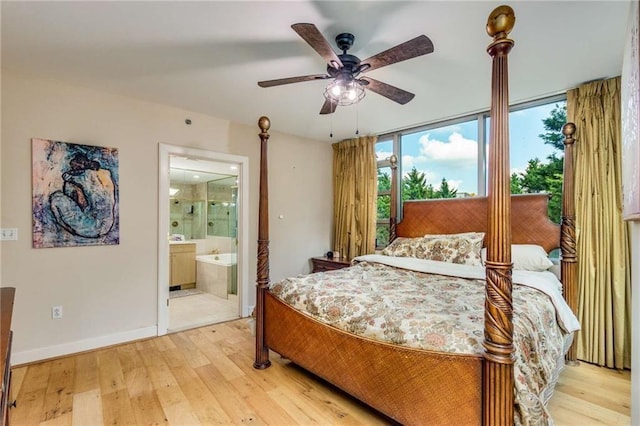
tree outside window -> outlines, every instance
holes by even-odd
[[[402,201],[438,198],[451,198],[473,196],[486,193],[486,176],[481,172],[487,169],[488,138],[489,118],[487,112],[453,122],[430,125],[414,131],[401,131],[382,140],[375,146],[378,159],[378,230],[376,247],[380,248],[388,244],[389,230],[391,176],[388,160],[389,155],[402,153],[399,170],[400,176],[399,189]],[[560,223],[563,163],[563,142],[562,127],[566,121],[566,101],[559,96],[545,102],[539,101],[515,107],[510,114],[510,139],[511,189],[513,194],[534,193],[546,193],[550,195],[549,216],[556,223]],[[400,142],[396,148],[393,143],[394,136]]]
[[[554,104],[546,117],[541,120],[544,132],[537,135],[539,139],[529,155],[535,155],[536,152],[545,151],[549,153],[542,159],[538,156],[529,159],[525,169],[521,171],[512,169],[511,182],[511,194],[538,193],[546,193],[550,195],[549,208],[549,218],[556,223],[560,223],[561,217],[564,149],[562,127],[566,122],[566,102]],[[550,105],[544,105],[539,107],[541,112],[531,110],[527,113],[534,114],[549,111]]]

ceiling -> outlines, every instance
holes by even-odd
[[[171,168],[169,171],[170,185],[179,184],[184,184],[191,185],[212,182],[212,181],[221,186],[237,186],[237,180],[236,176],[222,175],[194,169],[187,169]]]
[[[175,155],[170,156],[169,172],[170,184],[198,184],[211,181],[220,181],[217,183],[228,186],[237,185],[238,167],[236,164],[231,164],[195,158],[191,158]],[[228,178],[237,178],[232,180]]]
[[[9,2],[1,1],[2,70],[35,75],[159,103],[255,126],[260,115],[270,116],[272,130],[325,141],[335,141],[361,134],[378,134],[489,108],[491,61],[485,50],[490,41],[485,29],[488,14],[502,2],[466,1],[301,1],[212,1]],[[512,103],[558,93],[584,82],[620,75],[630,1],[510,1],[517,17],[511,37],[516,43],[510,55],[510,96]],[[257,87],[257,81],[323,73],[326,65],[320,56],[291,29],[292,23],[313,22],[333,47],[336,34],[347,31],[355,35],[355,45],[349,52],[363,59],[425,33],[434,43],[434,53],[371,71],[366,75],[417,94],[411,102],[402,106],[371,92],[356,106],[339,107],[335,114],[319,115],[326,81],[315,81],[268,88]]]

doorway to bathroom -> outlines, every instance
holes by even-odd
[[[159,167],[158,296],[158,335],[225,321],[248,315],[248,276],[247,272],[248,244],[248,158],[192,148],[160,144]]]

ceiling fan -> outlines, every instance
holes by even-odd
[[[427,36],[422,35],[363,60],[346,52],[352,47],[355,37],[349,33],[342,33],[335,37],[338,48],[343,52],[338,55],[313,23],[298,23],[292,25],[293,30],[309,44],[327,63],[326,74],[318,74],[262,81],[258,82],[259,87],[271,87],[281,85],[308,81],[334,79],[325,90],[325,101],[319,114],[332,114],[338,105],[348,105],[358,102],[364,95],[365,88],[400,104],[405,104],[414,98],[414,94],[386,83],[367,77],[358,77],[362,73],[368,72],[392,64],[430,53],[434,51],[433,43]]]

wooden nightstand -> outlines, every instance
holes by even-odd
[[[351,265],[351,261],[346,258],[328,258],[325,256],[321,257],[316,257],[312,258],[312,263],[313,267],[312,272],[322,272],[332,270],[341,269],[347,267]]]

